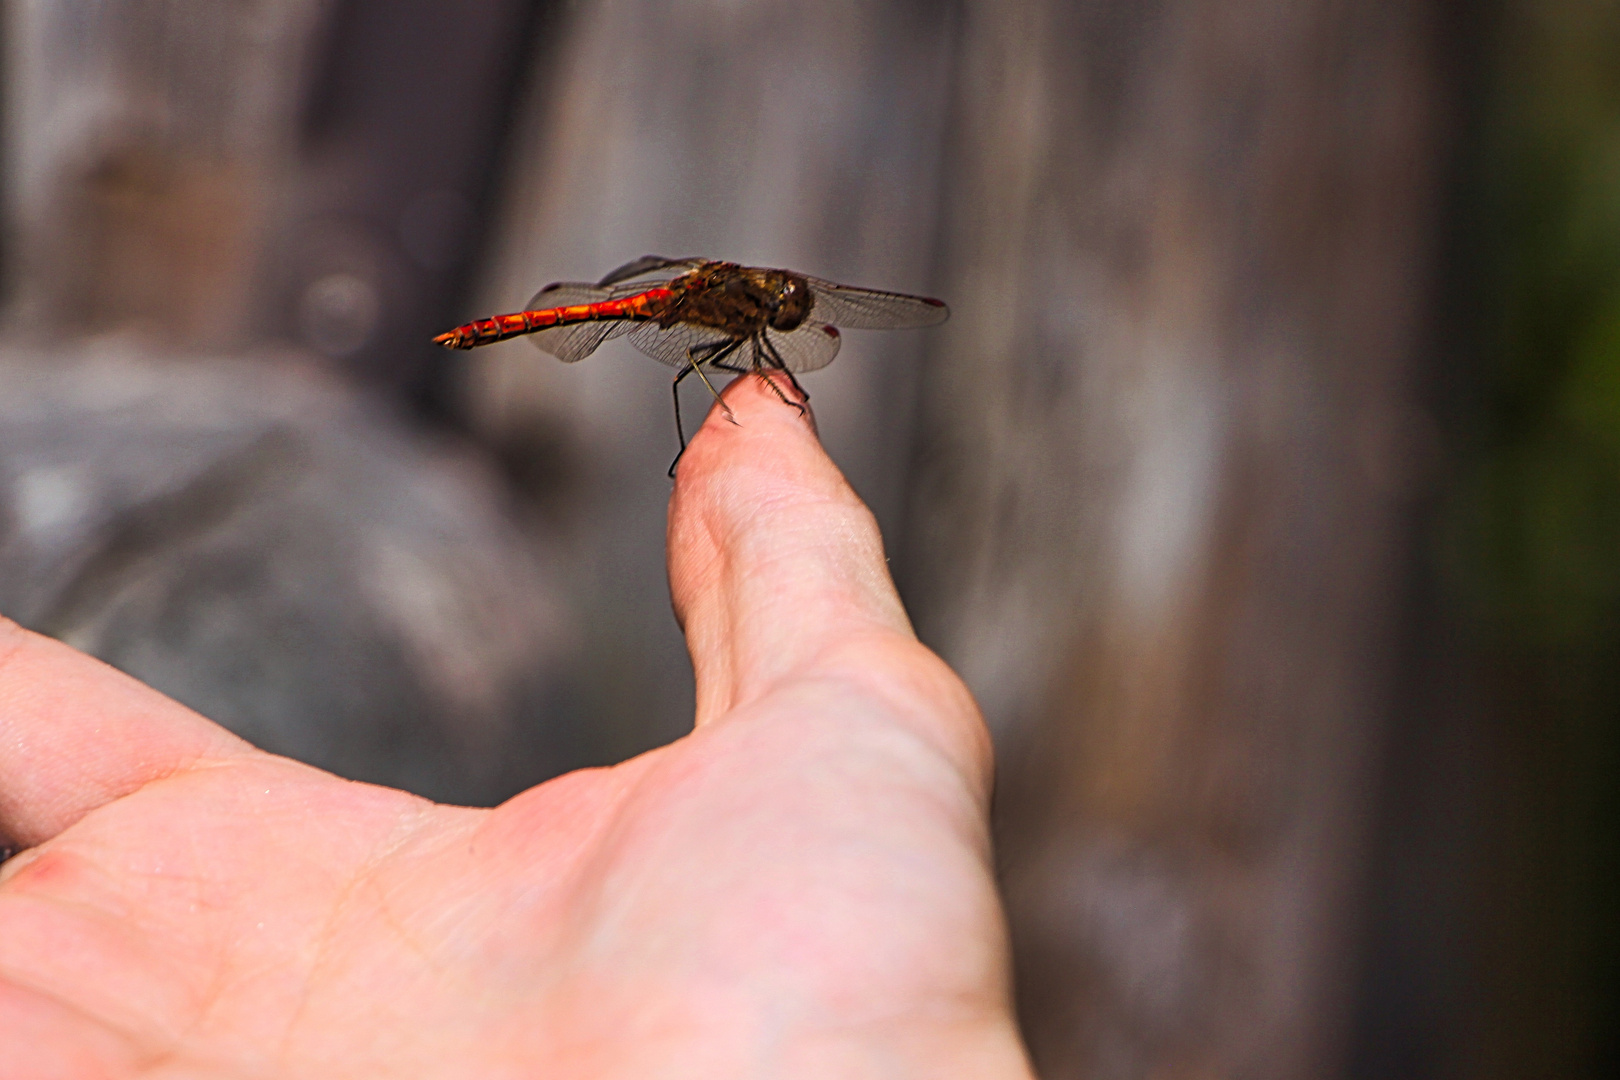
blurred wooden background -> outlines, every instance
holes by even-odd
[[[617,345],[568,368],[518,342],[448,358],[426,339],[461,319],[514,309],[550,280],[591,279],[643,252],[710,255],[947,298],[953,320],[927,333],[850,333],[838,363],[809,381],[825,443],[878,515],[919,633],[970,681],[999,744],[997,828],[1026,1034],[1043,1075],[1060,1078],[1477,1074],[1480,1004],[1456,988],[1467,943],[1403,951],[1389,943],[1467,900],[1473,847],[1445,862],[1454,890],[1407,903],[1390,891],[1434,887],[1433,846],[1390,844],[1390,832],[1475,812],[1489,785],[1434,748],[1469,726],[1467,658],[1415,645],[1432,607],[1423,535],[1457,450],[1447,420],[1472,391],[1445,347],[1457,170],[1498,6],[1322,0],[786,2],[782,0],[479,0],[17,0],[5,9],[7,344],[0,434],[13,510],[0,537],[0,607],[101,654],[279,751],[444,798],[490,802],[565,768],[616,760],[680,735],[690,722],[690,675],[663,581],[664,467],[674,450],[666,370]],[[1425,802],[1402,796],[1436,778],[1460,792]],[[1425,694],[1448,701],[1424,727]]]

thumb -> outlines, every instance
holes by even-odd
[[[891,580],[876,521],[820,446],[808,415],[782,401],[760,373],[736,379],[722,395],[736,422],[715,407],[680,462],[670,508],[668,532],[670,581],[676,614],[685,629],[697,679],[699,724],[756,696],[783,678],[804,672],[831,648],[872,636],[916,640]],[[797,397],[779,374],[774,384],[793,400]]]

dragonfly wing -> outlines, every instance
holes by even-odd
[[[627,320],[615,320],[580,323],[538,331],[526,336],[537,347],[566,363],[574,363],[591,354],[606,341],[629,332],[635,324]]]
[[[846,286],[812,277],[807,279],[814,295],[813,314],[817,320],[850,329],[893,329],[931,326],[946,321],[950,309],[941,301],[926,297]]]
[[[533,345],[567,363],[576,362],[591,354],[605,341],[629,332],[636,326],[629,319],[579,323],[542,330],[526,335]],[[530,300],[526,310],[536,310],[592,303],[617,298],[615,290],[584,283],[566,282],[549,285]]]
[[[656,286],[657,282],[642,282],[631,284],[616,284],[612,286],[578,282],[557,282],[547,286],[531,298],[527,310],[537,310],[555,307],[592,303],[636,295]]]
[[[702,258],[673,258],[657,255],[646,255],[614,270],[602,278],[598,285],[604,287],[610,286],[636,278],[647,276],[655,272],[676,269],[684,269],[704,262]]]
[[[528,302],[525,310],[540,310],[557,307],[600,302],[614,297],[614,290],[588,283],[576,282],[555,282],[538,291]]]
[[[653,322],[636,323],[629,340],[639,351],[672,367],[685,367],[688,363],[688,349],[698,350],[699,361],[703,360],[703,350],[722,342],[732,340],[731,335],[716,329],[682,323],[678,323],[666,329]]]
[[[794,373],[800,373],[818,370],[830,364],[837,354],[841,344],[841,335],[836,327],[819,322],[807,321],[791,332],[784,333],[773,330],[766,330],[767,342],[787,370]]]

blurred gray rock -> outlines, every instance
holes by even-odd
[[[483,461],[462,447],[404,430],[382,408],[294,360],[149,359],[131,339],[105,339],[66,354],[6,350],[0,354],[0,612],[100,657],[220,722],[260,746],[357,779],[395,785],[443,800],[487,804],[544,778],[567,764],[555,719],[566,697],[557,594],[530,537],[513,521],[500,486]]]

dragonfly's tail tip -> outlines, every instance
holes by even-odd
[[[465,343],[459,331],[450,331],[436,336],[432,339],[434,343],[450,349],[462,349],[470,347],[470,343]]]

